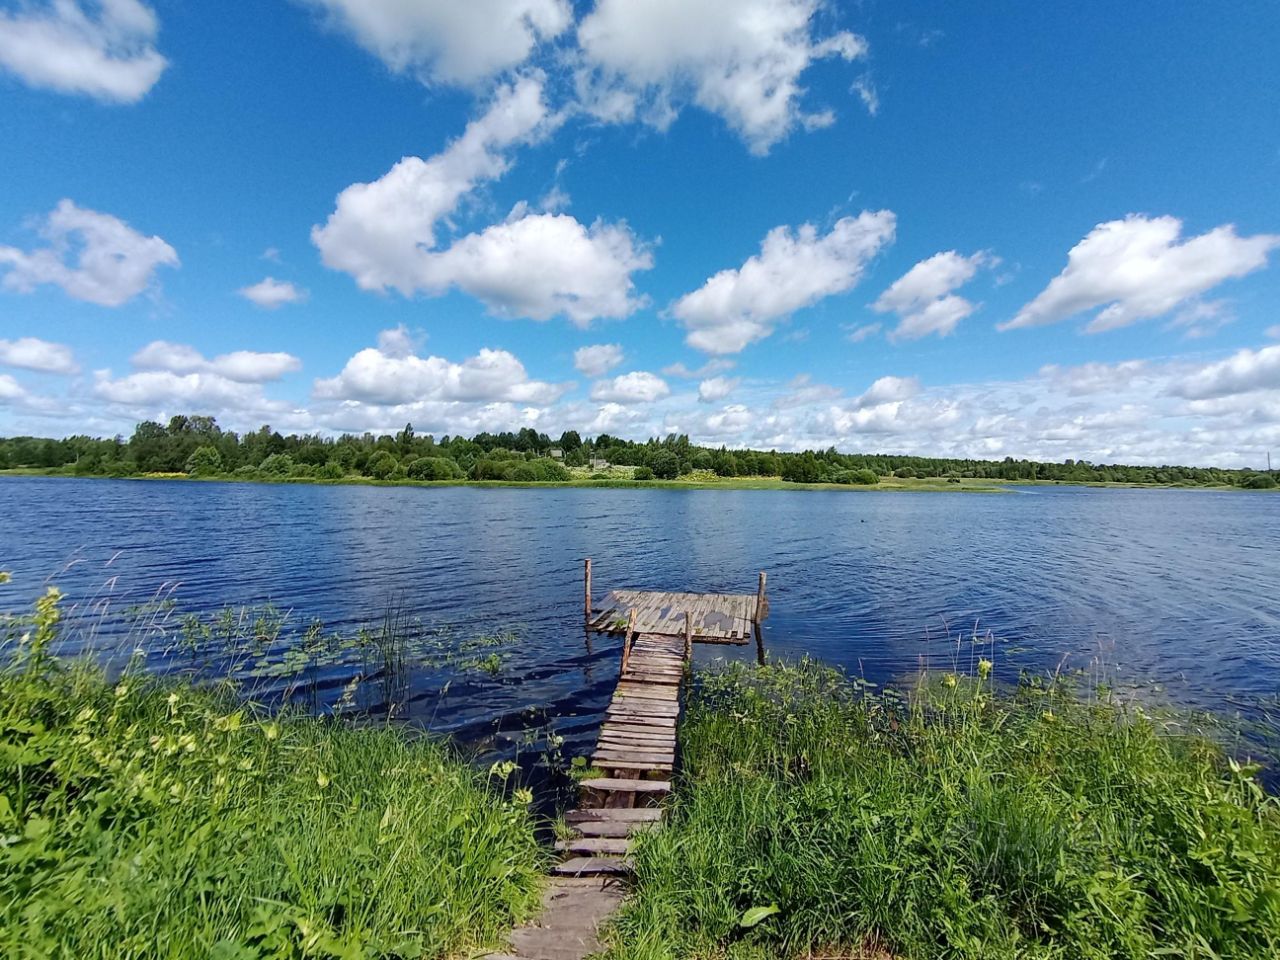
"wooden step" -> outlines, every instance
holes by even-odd
[[[608,720],[601,727],[602,735],[610,735],[635,736],[645,739],[660,739],[674,743],[675,735],[674,729],[670,727],[657,727],[640,723],[634,723],[618,720]]]
[[[577,857],[553,866],[550,872],[554,875],[574,877],[629,874],[631,870],[631,863],[628,859],[616,857]]]
[[[652,716],[636,709],[624,706],[612,706],[606,710],[606,716],[609,720],[627,724],[649,727],[655,729],[667,729],[674,730],[678,719],[674,716]]]
[[[652,794],[669,794],[671,790],[671,782],[662,780],[646,780],[623,778],[606,778],[598,778],[586,779],[580,782],[580,786],[587,789],[605,792],[622,792]]]
[[[627,837],[658,826],[658,821],[632,821],[617,819],[585,821],[570,824],[571,828],[583,837]],[[647,812],[658,808],[634,808],[640,811]],[[616,810],[607,812],[624,812]]]
[[[620,838],[606,837],[586,837],[557,841],[555,845],[555,849],[562,852],[592,856],[601,855],[624,855],[629,852],[630,843],[625,836]]]
[[[646,822],[658,822],[664,817],[664,810],[659,807],[648,807],[644,808],[608,809],[578,809],[567,811],[563,815],[566,822],[571,824],[590,823],[605,821]]]
[[[600,738],[595,744],[595,750],[630,750],[643,754],[676,754],[676,740],[637,740],[632,737],[614,735]]]
[[[600,767],[619,766],[637,769],[662,769],[670,772],[675,759],[672,753],[647,752],[619,747],[598,747],[591,758],[593,766]]]

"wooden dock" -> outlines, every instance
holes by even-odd
[[[762,623],[768,612],[765,575],[761,572],[757,595],[722,595],[614,590],[599,607],[593,603],[590,560],[585,561],[585,623],[587,631],[623,634],[619,679],[601,727],[590,763],[601,774],[580,782],[579,808],[564,813],[565,834],[554,845],[563,859],[551,870],[553,877],[545,890],[542,916],[512,932],[509,953],[489,954],[489,960],[578,960],[600,952],[599,925],[619,906],[624,892],[618,880],[630,872],[632,840],[639,832],[661,828],[664,815],[663,800],[671,794],[677,759],[677,726],[694,643],[746,643],[753,637],[763,663]]]
[[[572,836],[557,841],[556,849],[568,857],[552,870],[556,875],[577,877],[624,874],[630,869],[628,855],[634,833],[659,826],[663,815],[661,801],[671,792],[676,760],[676,729],[681,707],[681,695],[695,643],[763,643],[759,625],[767,615],[766,576],[762,572],[756,595],[726,595],[613,590],[599,607],[592,602],[591,560],[585,562],[585,614],[587,631],[620,633],[624,636],[619,677],[590,761],[603,775],[580,782],[580,807],[564,815]]]

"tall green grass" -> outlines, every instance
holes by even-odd
[[[18,958],[399,958],[452,956],[496,940],[537,905],[541,859],[524,796],[504,801],[491,774],[477,773],[438,741],[407,736],[391,727],[364,727],[292,713],[267,716],[226,693],[129,674],[111,682],[94,666],[60,664],[45,652],[58,636],[58,597],[52,592],[29,621],[12,625],[0,671],[0,956]]]
[[[680,732],[684,763],[667,828],[643,838],[636,859],[637,895],[616,922],[611,958],[638,960],[685,957],[765,958],[803,956],[946,958],[1189,958],[1251,960],[1280,957],[1280,806],[1254,781],[1254,768],[1238,765],[1206,739],[1167,728],[1136,709],[1082,701],[1060,684],[1028,684],[998,695],[984,678],[949,678],[909,698],[883,693],[809,662],[757,670],[737,667],[702,678]]]

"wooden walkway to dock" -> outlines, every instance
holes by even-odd
[[[662,820],[661,800],[671,792],[676,760],[676,729],[680,711],[682,687],[688,674],[694,642],[743,644],[760,639],[760,623],[768,614],[765,574],[761,573],[757,595],[730,595],[612,590],[600,607],[592,603],[591,560],[585,561],[585,622],[587,631],[621,633],[624,637],[619,678],[590,762],[605,775],[580,782],[580,808],[566,813],[565,822],[574,835],[556,842],[557,850],[569,857],[552,870],[558,876],[614,875],[628,872],[631,837],[640,830],[655,828]]]
[[[553,877],[544,893],[543,912],[539,920],[516,929],[510,938],[512,953],[490,955],[490,960],[578,960],[601,950],[597,928],[620,904],[624,892],[617,882],[631,872],[631,846],[637,833],[660,828],[664,815],[663,800],[670,795],[677,758],[677,726],[694,643],[744,644],[754,637],[763,658],[761,622],[768,614],[765,574],[761,573],[757,595],[724,595],[614,590],[599,608],[592,603],[591,560],[585,562],[585,622],[587,631],[623,634],[619,679],[598,736],[590,764],[602,775],[580,781],[579,807],[562,815],[568,833],[554,844],[562,859],[551,870]]]

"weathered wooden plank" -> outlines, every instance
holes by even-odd
[[[583,821],[572,824],[572,828],[584,837],[626,837],[655,828],[659,825],[656,818],[652,821],[600,820],[590,821]],[[660,808],[636,808],[638,812],[649,812]]]
[[[626,778],[594,778],[581,781],[580,786],[587,789],[608,792],[652,793],[657,794],[668,794],[671,789],[671,782],[662,780],[645,780]]]
[[[647,807],[627,809],[586,809],[569,811],[564,814],[565,822],[572,824],[606,821],[646,822],[660,821],[664,816],[664,810],[660,807]]]
[[[674,757],[669,754],[642,754],[606,753],[597,751],[592,758],[593,766],[607,770],[623,769],[633,771],[655,772],[670,775],[674,766]]]
[[[656,742],[675,742],[674,728],[657,727],[635,724],[609,722],[602,728],[601,736],[651,741]]]
[[[609,857],[576,857],[554,866],[551,871],[555,875],[572,877],[628,874],[631,869],[631,861],[625,858]]]
[[[678,719],[674,716],[655,716],[620,706],[616,708],[612,707],[606,710],[606,715],[609,719],[620,722],[659,728],[674,728]]]
[[[630,844],[627,838],[587,837],[557,841],[554,848],[558,851],[578,854],[593,855],[624,855],[629,852]]]

